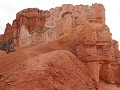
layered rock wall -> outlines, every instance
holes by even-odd
[[[49,37],[50,38],[45,38],[44,42],[45,41],[49,41],[47,42],[52,41],[57,40],[57,39],[70,34],[73,33],[73,32],[78,30],[79,31],[83,30],[86,26],[87,25],[97,26],[105,23],[105,19],[104,15],[105,17],[104,9],[103,5],[93,4],[95,5],[89,6],[79,5],[75,6],[71,5],[62,5],[62,7],[57,7],[53,9],[50,9],[50,17],[46,19],[45,28],[44,26],[44,31],[46,31],[45,36],[45,37]],[[95,25],[96,24],[98,25]]]
[[[45,20],[48,16],[49,18],[49,11],[46,11],[40,10],[36,8],[27,8],[29,9],[25,9],[17,13],[16,18],[13,22],[12,25],[8,24],[7,23],[6,28],[4,34],[2,36],[2,41],[4,41],[8,39],[8,38],[12,36],[17,37],[19,37],[14,40],[14,41],[17,46],[21,46],[20,44],[21,40],[20,42],[21,39],[19,39],[22,33],[21,31],[23,28],[22,29],[23,24],[26,28],[25,30],[27,29],[29,33],[30,34],[31,34],[35,31],[38,31],[39,32],[43,30],[44,26],[46,20]],[[29,44],[31,44],[30,42]],[[27,43],[26,45],[28,45]]]

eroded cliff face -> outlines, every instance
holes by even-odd
[[[38,31],[39,32],[43,30],[44,26],[46,20],[45,20],[48,16],[49,18],[49,11],[46,11],[40,10],[36,8],[27,8],[29,9],[25,9],[21,11],[16,14],[16,18],[13,22],[12,25],[8,24],[7,23],[6,28],[4,34],[0,37],[2,38],[1,41],[7,40],[8,38],[12,36],[17,37],[19,37],[15,39],[14,42],[17,46],[23,46],[25,45],[21,45],[21,41],[20,40],[22,39],[19,39],[22,33],[22,31],[24,31],[22,27],[25,26],[24,30],[25,28],[25,32],[27,28],[28,32],[27,34],[26,32],[26,36],[29,32],[30,36],[34,31]],[[30,42],[29,44],[31,44]],[[27,43],[26,45],[28,45]]]
[[[80,60],[90,69],[94,76],[96,81],[99,82],[99,79],[102,79],[103,81],[115,84],[120,84],[120,70],[119,72],[120,66],[120,53],[118,47],[118,42],[114,40],[112,40],[111,33],[108,26],[105,23],[105,10],[103,5],[101,4],[93,4],[92,6],[78,5],[74,6],[69,4],[65,4],[60,7],[53,8],[48,11],[42,11],[34,8],[34,9],[31,8],[23,10],[17,13],[16,18],[13,22],[13,24],[12,25],[8,24],[7,25],[4,35],[1,36],[1,40],[5,40],[11,36],[11,35],[16,36],[18,36],[18,38],[14,40],[15,44],[16,44],[21,47],[24,46],[36,43],[44,43],[51,42],[54,47],[54,43],[60,44],[61,48],[59,49],[64,49],[69,51],[73,53]],[[43,46],[38,49],[42,50]]]
[[[50,9],[50,17],[46,19],[46,21],[44,31],[46,31],[45,35],[47,35],[44,37],[49,37],[44,40],[44,41],[48,41],[48,42],[50,41],[57,40],[57,39],[70,34],[76,31],[80,31],[84,29],[88,26],[90,25],[91,26],[97,27],[102,24],[105,24],[104,9],[105,8],[101,5],[95,4],[91,6],[77,5],[78,6],[69,5],[62,5],[61,7],[57,7],[53,9]],[[93,34],[95,33],[94,31]],[[53,34],[50,34],[51,33]]]
[[[20,47],[25,46],[31,44],[31,35],[30,35],[28,30],[24,24],[21,28],[20,34],[19,37],[19,45]]]

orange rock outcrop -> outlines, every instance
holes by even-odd
[[[32,31],[36,31],[41,32],[41,31],[44,27],[45,22],[47,17],[49,17],[49,11],[46,11],[40,10],[36,8],[27,8],[29,9],[25,9],[21,11],[16,14],[16,18],[13,22],[12,25],[8,24],[7,23],[6,28],[4,34],[0,37],[2,37],[1,41],[5,41],[6,40],[10,37],[12,36],[17,37],[20,37],[18,38],[16,38],[14,41],[17,46],[21,46],[20,44],[21,40],[19,40],[19,38],[20,38],[22,33],[21,31],[23,26],[25,26],[25,29],[29,30],[27,32],[31,34],[32,33],[34,32]],[[22,44],[24,45],[22,46],[28,45],[29,44],[24,44],[26,45]],[[22,43],[27,43],[26,42],[22,41],[24,42]],[[26,34],[25,32],[24,35]],[[24,37],[23,34],[22,36]],[[29,38],[28,36],[27,38]]]
[[[118,47],[118,43],[117,41],[112,39],[112,35],[108,26],[106,25],[105,20],[105,10],[103,5],[101,4],[93,4],[92,6],[82,5],[78,5],[74,6],[70,4],[65,4],[60,7],[53,8],[48,11],[42,11],[38,9],[34,8],[34,9],[31,8],[23,10],[17,13],[16,18],[13,22],[13,25],[7,24],[4,35],[0,36],[1,40],[7,40],[11,35],[19,37],[13,41],[21,48],[25,48],[26,47],[28,49],[19,49],[15,52],[8,55],[2,56],[0,56],[1,61],[0,66],[0,72],[3,73],[8,73],[9,76],[9,69],[13,69],[15,65],[20,65],[18,64],[26,60],[30,59],[30,62],[34,61],[41,60],[41,54],[46,53],[57,50],[65,50],[69,51],[77,57],[93,75],[91,77],[93,76],[96,84],[97,85],[100,80],[101,80],[108,83],[116,84],[120,84],[120,53]],[[56,62],[60,63],[59,60],[60,59],[62,60],[63,57],[59,58],[59,54],[60,53],[62,54],[63,52],[59,51],[61,52],[57,52],[58,54],[50,53],[43,58],[42,60],[44,60],[44,58],[49,58],[50,61],[55,59],[48,57],[54,55],[56,59]],[[66,59],[67,57],[67,53],[65,53],[64,52]],[[6,65],[5,61],[5,60],[9,61]],[[71,90],[78,90],[80,90],[76,88]],[[34,44],[38,44],[38,45],[33,47]],[[63,60],[64,63],[66,63],[66,60]],[[18,58],[20,58],[16,61],[14,61]],[[64,89],[66,90],[70,90],[71,89]],[[13,57],[9,58],[7,58],[11,56]],[[49,82],[44,82],[44,83],[48,83]],[[5,69],[3,69],[4,67],[5,65]],[[3,86],[5,85],[3,82]],[[36,58],[31,58],[34,57]],[[81,88],[84,89],[86,88]]]

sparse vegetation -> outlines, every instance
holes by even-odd
[[[0,42],[0,50],[2,50],[6,51],[7,54],[11,52],[14,52],[15,51],[14,46],[15,48],[14,41],[15,38],[14,37],[10,37],[7,41],[4,41]]]

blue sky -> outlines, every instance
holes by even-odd
[[[8,23],[8,22],[12,24],[12,22],[15,18],[16,17],[16,13],[23,9],[27,8],[31,8],[33,7],[38,8],[44,10],[50,10],[48,9],[53,8],[57,6],[61,6],[63,4],[70,4],[77,5],[81,4],[90,5],[93,3],[101,3],[105,6],[106,12],[105,11],[106,15],[106,23],[109,27],[111,32],[112,32],[112,37],[120,42],[120,25],[119,27],[120,23],[120,0],[0,0],[0,33],[1,35],[4,31],[6,23]]]

